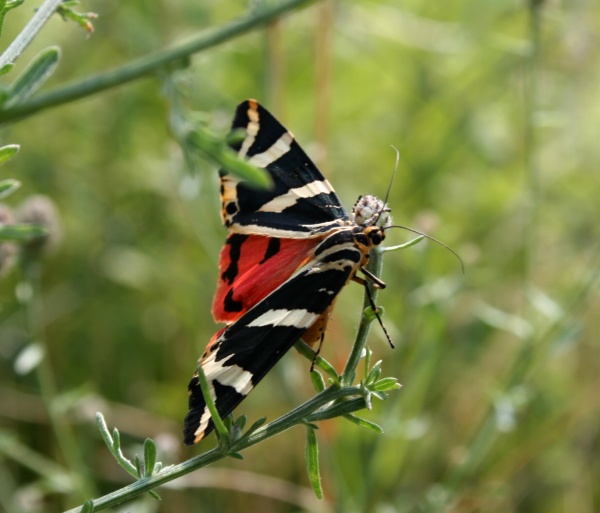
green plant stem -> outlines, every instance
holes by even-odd
[[[38,8],[33,16],[24,28],[4,52],[0,57],[0,68],[10,63],[14,63],[32,41],[44,25],[53,14],[62,2],[62,0],[45,0],[41,7]]]
[[[371,324],[373,319],[363,313],[359,326],[355,342],[353,346],[349,357],[342,373],[341,384],[347,386],[353,383],[356,377],[356,369],[365,348]],[[366,268],[378,278],[381,274],[383,262],[382,256],[384,251],[377,247],[371,250],[369,263]],[[370,288],[373,303],[377,301],[378,290],[369,283],[367,284]],[[371,305],[365,292],[363,303],[363,312]]]
[[[213,398],[210,393],[211,389],[209,385],[201,364],[199,364],[197,368],[198,380],[206,405],[208,408],[216,431],[222,436],[228,436],[228,431],[224,423],[219,414]]]
[[[150,75],[171,63],[181,60],[195,53],[211,48],[250,31],[255,28],[266,24],[299,7],[310,4],[316,0],[288,0],[278,3],[272,3],[252,15],[239,18],[220,28],[200,35],[188,42],[153,54],[128,63],[121,67],[57,89],[42,95],[18,106],[0,112],[0,124],[27,117],[41,110],[77,100],[123,84],[136,79]]]
[[[257,444],[309,419],[322,408],[332,401],[349,397],[353,397],[363,394],[358,386],[341,388],[335,384],[303,404],[269,424],[258,429],[248,437],[233,443],[230,450],[238,452]],[[121,489],[94,500],[94,512],[111,507],[131,499],[141,494],[228,456],[220,448],[216,448],[174,466],[166,467],[158,473],[141,479]],[[362,401],[347,401],[355,406],[352,411],[364,408],[364,400]],[[81,512],[81,506],[70,510],[66,513],[77,513]]]

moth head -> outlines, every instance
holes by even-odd
[[[358,225],[363,227],[376,226],[385,230],[392,224],[392,218],[390,214],[391,210],[385,202],[374,196],[370,195],[359,196],[359,197],[352,210],[353,221]]]
[[[370,226],[364,229],[364,233],[367,237],[370,243],[370,245],[377,246],[381,244],[385,238],[385,228],[377,226]]]

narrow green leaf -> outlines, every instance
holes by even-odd
[[[373,396],[381,400],[383,400],[387,399],[387,394],[386,392],[378,391],[374,391],[370,394],[368,395]],[[367,409],[372,409],[372,407],[369,403],[369,408]]]
[[[370,371],[368,376],[366,380],[366,384],[369,385],[375,382],[379,379],[380,376],[382,371],[381,369],[382,361],[380,360],[375,363]]]
[[[0,147],[0,164],[2,164],[10,159],[19,151],[20,147],[18,144],[11,144]]]
[[[6,241],[10,240],[15,241],[28,241],[42,237],[46,235],[46,230],[42,227],[38,225],[26,224],[15,224],[13,225],[0,225],[0,241]]]
[[[384,432],[382,428],[377,424],[352,414],[344,415],[344,418],[357,425],[364,428],[375,432],[379,434],[383,434]]]
[[[236,419],[233,424],[234,425],[232,426],[242,432],[245,427],[247,422],[247,418],[246,415],[242,415]]]
[[[245,440],[266,422],[266,417],[262,417],[253,423],[244,434],[240,439],[240,442]]]
[[[112,448],[117,454],[119,450],[120,452],[120,434],[117,428],[114,428],[112,434],[112,439],[113,441]]]
[[[156,461],[156,446],[153,440],[147,437],[144,443],[144,476],[147,477],[151,476],[154,470],[155,465]]]
[[[375,383],[371,386],[371,390],[375,392],[386,392],[392,390],[400,389],[402,386],[397,380],[396,378],[390,377],[386,377],[388,378],[383,378]]]
[[[22,185],[18,180],[12,179],[6,179],[1,181],[0,182],[0,199],[6,197],[12,193]]]
[[[310,376],[312,383],[314,387],[317,392],[322,392],[326,387],[323,377],[320,372],[316,371],[314,369],[310,371]]]
[[[364,348],[365,356],[364,368],[365,370],[365,381],[368,381],[368,376],[370,372],[370,365],[372,355],[372,351],[367,347]]]
[[[137,475],[138,478],[144,477],[144,475],[142,472],[142,467],[141,462],[139,457],[136,453],[134,459],[134,465]]]
[[[317,498],[322,499],[323,497],[323,492],[321,482],[319,463],[319,454],[316,434],[314,429],[307,427],[306,448],[306,460],[308,477],[312,488]]]
[[[366,407],[368,410],[372,410],[372,396],[373,394],[369,391],[367,391],[367,392],[364,396]]]
[[[9,107],[17,105],[21,103],[33,95],[53,73],[57,66],[60,58],[60,47],[49,47],[34,57],[28,66],[9,87],[5,107]]]
[[[98,412],[97,411],[96,416],[97,425],[102,437],[108,448],[112,450],[113,444],[113,440],[109,431],[106,423],[102,413]]]
[[[302,422],[304,425],[311,429],[315,430],[315,431],[319,429],[317,425],[308,421],[309,420],[303,419]]]
[[[233,458],[236,459],[243,460],[244,458],[242,454],[238,452],[234,451],[231,451],[227,453],[228,456]]]
[[[162,500],[159,494],[153,490],[149,490],[148,492],[150,496],[156,500]]]
[[[90,500],[85,501],[82,506],[80,512],[81,513],[93,513],[95,508],[93,499],[88,499]]]

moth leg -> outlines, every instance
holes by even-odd
[[[323,345],[324,337],[324,333],[322,333],[320,339],[319,344],[317,348],[314,352],[313,359],[311,364],[310,371],[311,372],[313,371],[317,360],[320,354]]]
[[[356,276],[351,279],[356,282],[364,286],[371,308],[377,319],[380,325],[391,348],[395,348],[395,346],[391,339],[385,326],[379,314],[378,308],[375,303],[372,296],[367,280]],[[382,282],[370,273],[369,273],[364,269],[362,269],[366,276],[372,276],[385,287],[385,283]],[[375,281],[374,286],[378,285]],[[382,286],[377,288],[383,288]]]
[[[381,280],[365,268],[361,268],[361,270],[366,277],[372,282],[374,287],[380,289],[385,289],[387,284]],[[352,279],[364,285],[365,280],[362,278],[358,278],[358,280],[356,276]]]

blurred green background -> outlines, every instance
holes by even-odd
[[[385,195],[398,147],[402,159],[389,199],[397,223],[423,230],[453,247],[465,262],[464,276],[451,253],[430,242],[386,255],[383,278],[389,287],[379,295],[387,327],[398,347],[392,351],[375,325],[370,344],[386,375],[397,376],[404,387],[366,415],[386,430],[379,436],[340,419],[323,423],[318,433],[325,499],[319,503],[308,486],[304,462],[304,429],[295,429],[248,450],[243,461],[225,460],[160,489],[161,503],[146,496],[114,510],[135,512],[226,511],[296,512],[550,512],[589,513],[600,510],[600,388],[599,317],[600,119],[600,5],[595,1],[358,0],[319,3],[191,58],[190,67],[176,73],[188,110],[208,113],[212,130],[225,135],[235,106],[246,97],[258,98],[289,128],[331,181],[348,209],[359,194]],[[61,511],[132,482],[109,455],[95,426],[94,413],[102,410],[109,425],[119,427],[127,453],[140,452],[144,438],[153,437],[165,464],[177,463],[215,445],[214,436],[190,449],[181,444],[182,419],[187,409],[187,384],[205,344],[217,329],[210,314],[219,250],[226,234],[220,223],[216,169],[203,161],[191,172],[169,130],[170,107],[158,78],[147,78],[1,127],[2,144],[19,143],[22,151],[0,171],[24,184],[7,202],[12,209],[36,193],[51,197],[60,215],[62,239],[31,273],[39,272],[39,285],[26,279],[22,266],[4,274],[0,283],[0,508],[10,512]],[[5,81],[11,79],[42,49],[54,43],[62,48],[62,61],[46,90],[117,66],[245,14],[247,2],[107,0],[85,2],[81,9],[99,13],[91,38],[73,24],[53,18]],[[273,419],[312,396],[307,364],[292,350],[235,413]],[[361,287],[349,284],[337,304],[322,354],[341,370],[355,333],[362,299]],[[3,50],[30,17],[35,4],[27,2],[8,15],[1,40]],[[393,229],[389,244],[405,242],[411,234]]]

